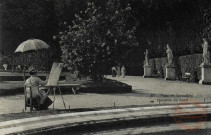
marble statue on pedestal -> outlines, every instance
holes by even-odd
[[[210,64],[210,53],[208,49],[209,45],[208,42],[206,38],[203,38],[203,45],[202,43],[203,51],[203,62],[205,65]]]
[[[176,79],[176,75],[175,68],[173,64],[173,54],[171,49],[168,43],[167,46],[167,50],[166,50],[168,62],[165,67],[166,69],[166,73],[165,80],[175,80]]]
[[[145,65],[149,65],[149,59],[148,52],[147,48],[145,53],[144,51],[145,57]]]
[[[168,43],[167,46],[167,50],[166,50],[168,61],[167,65],[172,65],[173,63],[173,54],[171,49]]]
[[[152,68],[149,63],[149,58],[148,54],[149,54],[148,50],[146,48],[146,52],[144,52],[145,56],[145,65],[143,66],[144,68],[144,77],[143,75],[144,78],[151,77],[152,77]]]
[[[203,38],[203,45],[202,43],[203,51],[203,55],[202,53],[203,59],[203,63],[200,65],[201,69],[201,81],[200,79],[199,84],[211,84],[211,68],[210,57],[210,53],[208,49],[209,49],[209,47],[208,40],[205,38]]]

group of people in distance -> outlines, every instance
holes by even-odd
[[[122,76],[122,78],[124,78],[126,73],[126,70],[124,65],[122,65],[122,68],[119,64],[118,66],[115,67],[114,65],[111,70],[112,70],[112,77],[117,77],[115,76],[119,77]]]

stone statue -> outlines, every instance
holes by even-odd
[[[210,52],[208,50],[209,45],[207,39],[205,38],[203,38],[203,45],[202,43],[203,51],[203,59],[204,59],[203,63],[205,64],[209,64],[210,62]]]
[[[173,54],[171,49],[168,43],[167,46],[167,50],[166,50],[168,61],[168,65],[172,65],[173,63]]]
[[[149,59],[148,52],[147,48],[145,53],[144,51],[145,57],[145,65],[149,65]]]

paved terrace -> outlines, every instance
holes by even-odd
[[[83,93],[75,95],[64,95],[64,99],[66,103],[67,108],[73,109],[84,108],[108,107],[119,106],[148,106],[166,104],[177,104],[183,100],[187,99],[188,97],[197,99],[202,102],[211,103],[211,85],[201,85],[194,83],[190,83],[178,81],[166,81],[162,79],[154,78],[144,78],[140,76],[127,76],[124,78],[113,78],[110,76],[107,78],[116,79],[133,86],[133,93],[115,94],[103,94]],[[11,113],[15,113],[22,112],[24,107],[24,95],[14,95],[12,96],[0,97],[0,114]],[[61,98],[58,94],[56,97],[55,108],[60,109],[64,109]],[[52,95],[49,97],[53,99]],[[177,99],[177,101],[173,100],[171,99]]]

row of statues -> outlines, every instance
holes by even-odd
[[[166,50],[168,61],[168,65],[172,65],[173,61],[173,54],[171,49],[168,43],[167,46],[167,50]],[[145,65],[147,65],[148,67],[149,63],[149,56],[148,55],[149,53],[147,48],[145,53],[144,51],[145,57]]]
[[[209,47],[208,40],[205,38],[203,38],[203,42],[202,46],[203,50],[203,64],[207,65],[210,64],[210,53],[208,49]],[[167,49],[166,52],[168,61],[167,65],[170,66],[173,64],[173,53],[169,45],[169,44],[166,45]],[[149,53],[147,49],[146,48],[146,52],[144,52],[145,56],[145,65],[148,66],[149,66]]]

